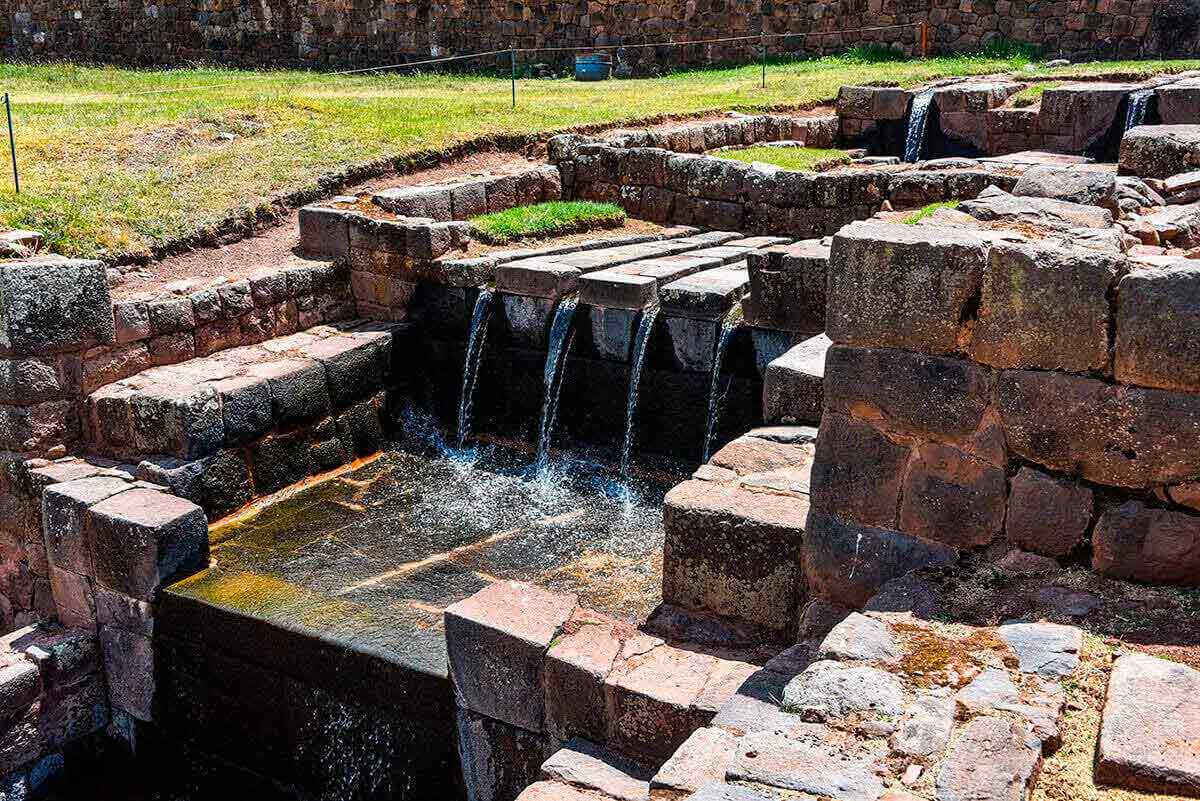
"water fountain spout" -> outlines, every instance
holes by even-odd
[[[544,369],[544,389],[539,428],[537,467],[539,471],[548,466],[553,428],[555,423],[567,357],[573,341],[573,321],[578,302],[578,295],[571,295],[562,298],[557,305],[551,327],[546,361]]]
[[[471,417],[475,387],[485,345],[488,325],[491,315],[495,291],[484,287],[477,298],[472,317],[463,369],[462,384],[458,414],[457,447],[462,450],[470,433]]]
[[[934,95],[933,90],[927,90],[914,95],[907,128],[904,159],[905,163],[914,163],[920,160],[923,154],[927,137],[928,118]]]
[[[701,462],[706,464],[711,454],[711,448],[719,420],[724,394],[720,390],[720,374],[729,343],[743,320],[742,304],[736,304],[723,320],[714,355],[709,391],[707,424]]]
[[[1149,112],[1150,102],[1155,93],[1155,89],[1143,89],[1132,92],[1129,96],[1127,102],[1127,111],[1123,133],[1127,132],[1133,128],[1145,124]]]
[[[648,344],[654,325],[659,313],[659,307],[654,306],[644,310],[637,332],[634,347],[633,360],[627,398],[627,410],[621,460],[621,473],[623,477],[628,475],[635,430],[635,421],[639,397],[639,386]]]

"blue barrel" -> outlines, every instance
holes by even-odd
[[[611,55],[607,53],[594,53],[583,55],[577,55],[575,59],[575,80],[580,81],[601,81],[610,79],[612,72],[612,62]]]

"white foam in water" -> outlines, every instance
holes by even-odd
[[[1127,111],[1124,129],[1125,133],[1133,128],[1144,124],[1148,113],[1151,98],[1155,94],[1155,89],[1142,89],[1131,93],[1128,98],[1127,105]]]

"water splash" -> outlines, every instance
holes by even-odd
[[[487,330],[495,294],[492,289],[481,289],[476,302],[472,317],[463,369],[462,384],[458,416],[457,447],[462,450],[470,433],[470,427],[474,393],[483,352],[486,345]]]
[[[659,312],[659,307],[655,306],[645,310],[640,321],[634,345],[633,363],[629,383],[627,399],[627,409],[621,461],[621,475],[625,478],[628,474],[634,436],[635,420],[639,397],[639,386],[649,339]]]
[[[709,391],[707,424],[701,462],[706,464],[711,454],[711,448],[719,420],[720,412],[726,392],[720,392],[720,376],[724,358],[733,335],[741,325],[743,318],[742,307],[738,303],[727,315],[722,324],[714,355]]]
[[[1127,112],[1125,121],[1124,132],[1145,123],[1149,110],[1150,102],[1155,93],[1155,89],[1142,89],[1133,92],[1129,95],[1127,103]]]
[[[925,145],[929,111],[933,100],[934,95],[932,91],[924,91],[914,96],[907,127],[904,160],[908,163],[915,163],[922,157]]]
[[[553,428],[555,424],[567,356],[574,339],[572,323],[578,303],[578,296],[568,296],[561,299],[557,306],[551,327],[548,350],[544,370],[544,389],[539,428],[538,449],[536,466],[540,472],[548,465]]]

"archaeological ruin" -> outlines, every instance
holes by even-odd
[[[0,262],[0,619],[5,630],[0,679],[0,798],[42,797],[89,770],[125,773],[175,793],[145,798],[462,799],[473,801],[756,801],[786,799],[973,801],[1200,797],[1200,74],[1133,82],[1092,81],[1031,88],[1019,75],[949,80],[922,87],[843,86],[834,107],[758,116],[736,114],[595,135],[562,134],[547,141],[543,163],[329,198],[300,209],[297,254],[244,274],[155,282],[91,261],[42,256]],[[624,226],[497,246],[480,236],[473,217],[558,200],[614,202],[628,214]],[[848,155],[807,172],[730,159],[727,150],[749,146],[842,148]]]

